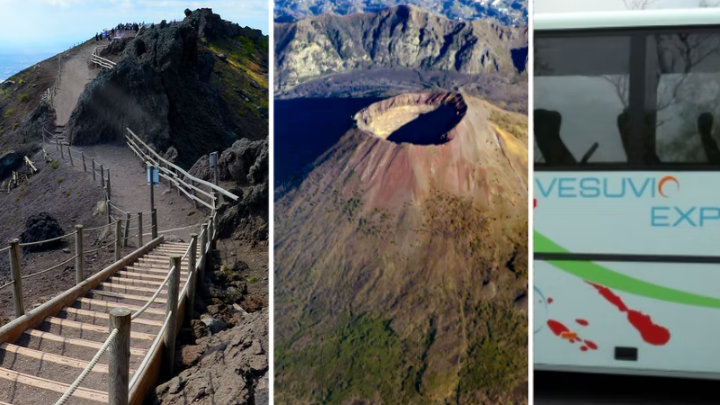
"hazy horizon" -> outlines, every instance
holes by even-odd
[[[112,28],[121,23],[134,22],[158,23],[163,20],[183,20],[185,9],[210,8],[224,19],[259,30],[268,35],[268,2],[264,0],[246,0],[242,2],[227,0],[208,0],[190,1],[168,0],[159,1],[139,0],[114,0],[106,1],[70,0],[46,0],[30,2],[17,0],[0,0],[0,15],[11,16],[0,28],[0,82],[21,71],[43,60],[89,39],[106,28]]]

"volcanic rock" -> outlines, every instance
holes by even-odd
[[[25,226],[25,230],[20,236],[20,241],[23,243],[35,242],[55,238],[65,234],[58,222],[53,216],[46,212],[42,212],[31,216],[26,220]],[[63,240],[36,245],[23,247],[23,252],[29,252],[54,249],[63,245]]]
[[[503,25],[493,20],[457,21],[410,6],[403,5],[386,9],[375,13],[365,13],[346,16],[327,14],[287,24],[275,24],[276,62],[276,92],[283,93],[311,79],[331,74],[355,71],[378,67],[415,69],[473,74],[500,72],[506,74],[522,73],[525,68],[524,64],[517,66],[513,59],[512,49],[527,48],[527,27],[517,28]]]

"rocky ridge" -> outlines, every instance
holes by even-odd
[[[372,13],[363,13],[344,16],[326,14],[290,23],[275,23],[276,81],[275,92],[279,94],[291,91],[295,87],[318,77],[328,77],[334,74],[371,69],[379,67],[397,69],[409,68],[425,71],[440,71],[448,73],[477,74],[499,73],[507,76],[523,73],[527,60],[527,27],[510,27],[491,20],[456,21],[410,6],[399,6]]]

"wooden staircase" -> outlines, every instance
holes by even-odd
[[[58,142],[62,144],[68,144],[66,136],[64,132],[65,130],[65,126],[63,125],[59,125],[55,127],[54,133],[52,139],[50,140],[54,145],[57,141]]]
[[[161,242],[124,266],[110,270],[107,278],[94,280],[92,289],[72,301],[71,305],[58,306],[59,311],[36,322],[27,321],[29,327],[23,327],[23,320],[28,314],[13,321],[16,325],[6,325],[3,330],[13,330],[0,336],[5,343],[0,344],[0,404],[51,404],[58,400],[95,355],[109,334],[108,310],[117,307],[124,307],[134,312],[141,308],[151,297],[167,276],[171,256],[183,256],[189,248],[189,243]],[[139,366],[160,330],[165,319],[167,287],[165,287],[151,306],[131,323],[130,346],[130,378]],[[75,404],[95,404],[108,402],[108,353],[105,353],[68,402]],[[180,291],[188,278],[188,257],[184,257],[180,277]],[[200,245],[196,254],[200,257]]]

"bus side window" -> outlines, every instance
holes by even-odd
[[[536,109],[534,112],[534,123],[535,141],[543,156],[547,164],[556,165],[571,165],[576,164],[576,160],[560,137],[560,132],[562,117],[560,112],[542,109]]]
[[[648,101],[653,103],[657,112],[656,133],[656,151],[664,163],[687,164],[705,164],[720,165],[720,153],[718,133],[713,133],[714,116],[720,113],[720,32],[699,28],[685,28],[674,32],[661,32],[649,34],[647,40],[647,91]]]
[[[623,148],[624,149],[629,161],[637,161],[647,165],[660,164],[660,160],[655,151],[655,142],[656,116],[654,112],[650,112],[645,114],[643,121],[642,131],[638,134],[641,138],[639,144],[641,149],[637,150],[632,150],[630,139],[632,132],[630,122],[630,116],[627,108],[617,117],[617,124],[621,139]]]
[[[714,118],[712,114],[708,112],[704,112],[698,116],[697,127],[698,125],[698,130],[705,153],[709,162],[715,164],[720,164],[720,150],[717,143],[712,136],[712,130]]]

